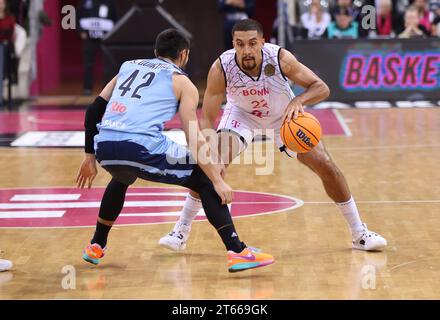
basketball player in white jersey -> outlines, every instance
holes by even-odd
[[[386,247],[387,242],[382,236],[370,231],[360,218],[356,204],[351,194],[345,178],[324,147],[322,140],[311,152],[296,154],[285,148],[280,139],[279,131],[284,119],[296,119],[299,113],[303,113],[304,106],[318,103],[329,96],[329,87],[309,69],[298,61],[290,52],[276,45],[264,43],[263,32],[260,22],[250,19],[246,19],[236,23],[232,31],[234,48],[223,53],[214,63],[209,71],[203,103],[201,125],[202,129],[212,128],[219,112],[226,92],[227,102],[218,130],[220,141],[227,139],[233,143],[227,144],[227,150],[219,150],[224,162],[229,163],[252,142],[255,129],[274,129],[276,134],[275,138],[281,152],[296,158],[319,176],[329,197],[335,202],[352,231],[352,248],[369,251],[380,251]],[[175,251],[183,250],[186,246],[192,221],[201,208],[201,204],[196,193],[191,192],[187,197],[181,215],[172,232],[159,240],[159,244]],[[289,85],[290,80],[306,89],[303,93],[295,97]]]

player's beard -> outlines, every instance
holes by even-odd
[[[245,71],[246,70],[250,71],[255,69],[257,65],[256,64],[255,58],[251,57],[247,57],[249,58],[242,58],[242,67]]]

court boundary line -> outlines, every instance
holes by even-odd
[[[257,194],[270,195],[287,198],[296,203],[292,207],[271,211],[262,213],[240,216],[233,217],[233,219],[247,218],[252,217],[265,215],[269,215],[277,213],[286,212],[296,209],[304,205],[304,201],[293,197],[276,193],[262,192],[247,190],[238,189],[234,189],[233,191],[244,192],[249,192]],[[48,229],[75,229],[94,228],[97,226],[94,225],[90,226],[68,226],[46,227],[0,227],[0,230],[15,230],[19,229],[23,230]],[[166,224],[174,224],[178,221],[165,221],[165,222],[134,224],[129,224],[115,225],[114,229],[121,227],[140,226],[144,226]],[[177,189],[188,190],[190,189],[168,186],[161,187],[161,186],[139,186],[134,188],[158,188]],[[7,187],[3,189],[24,189],[22,188],[31,189],[40,189],[43,187],[15,187],[7,188]],[[63,188],[70,189],[76,187],[56,186],[46,187],[47,188]],[[209,222],[207,219],[205,220],[194,220],[193,222]],[[106,186],[94,186],[97,188],[106,188]]]
[[[0,152],[0,157],[12,157],[27,156],[34,153],[36,154],[43,150],[51,152],[45,154],[45,156],[65,156],[66,153],[77,153],[81,154],[81,151],[83,151],[83,147],[57,147],[49,146],[47,147],[0,147],[0,151],[12,150],[16,150],[21,152],[15,154],[5,153],[3,154]],[[371,146],[347,147],[338,147],[326,146],[326,150],[336,150],[334,151],[343,150],[351,150],[356,151],[382,149],[397,149],[420,148],[439,148],[440,144],[409,144],[407,145],[393,145]]]
[[[345,120],[345,119],[338,109],[331,109],[333,113],[338,121],[344,132],[345,136],[347,136],[351,137],[352,135],[352,133]]]
[[[430,203],[440,203],[440,199],[429,199],[427,200],[356,200],[356,203],[371,204],[387,204],[406,203],[413,203],[417,204]],[[330,201],[304,201],[305,204],[314,204],[318,205],[323,204],[334,204],[334,202]]]

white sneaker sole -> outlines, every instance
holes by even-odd
[[[0,264],[0,272],[8,271],[8,270],[12,269],[13,265],[13,263],[12,262],[3,260]]]
[[[183,251],[186,247],[186,244],[180,245],[180,246],[175,244],[174,242],[169,241],[164,237],[159,240],[159,245],[168,249],[175,252]]]
[[[354,244],[352,245],[353,249],[365,251],[382,251],[387,247],[387,243],[386,242],[384,243],[375,245],[367,248],[360,246],[358,246]]]

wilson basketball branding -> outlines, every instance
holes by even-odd
[[[306,133],[305,133],[300,129],[299,128],[296,134],[297,137],[308,146],[311,148],[313,148],[315,145],[311,143],[311,141],[310,137],[308,137]]]
[[[304,114],[299,116],[297,119],[293,119],[284,122],[280,130],[281,138],[285,146],[291,150],[298,153],[303,153],[308,152],[314,148],[319,142],[321,138],[322,131],[321,126],[318,120],[311,113],[304,112]]]

